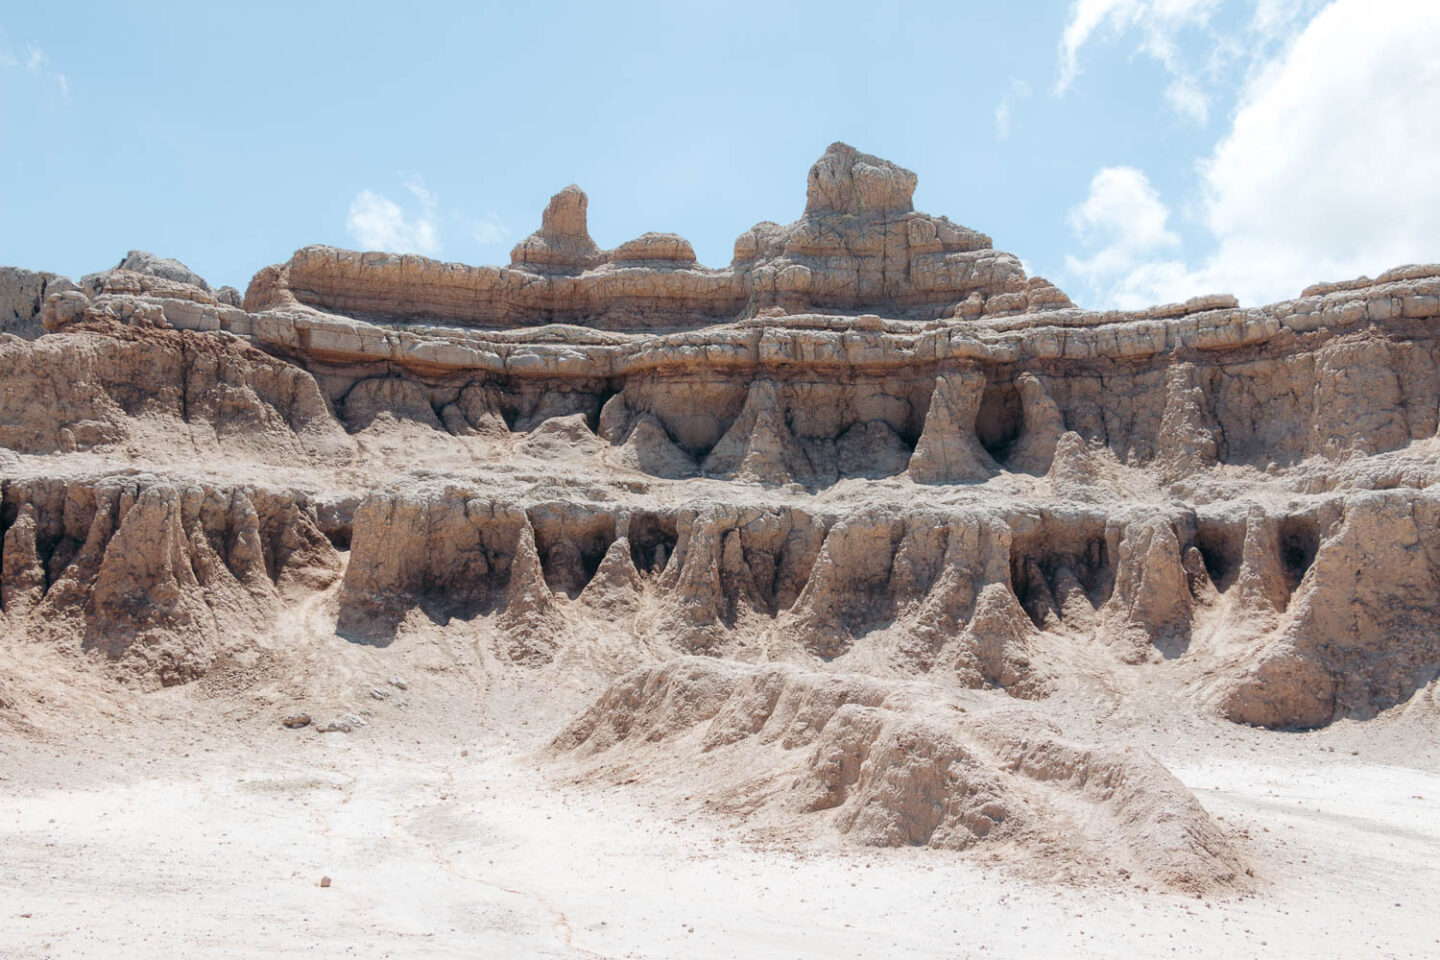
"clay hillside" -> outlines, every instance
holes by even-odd
[[[0,278],[0,726],[14,742],[167,714],[232,719],[278,751],[306,739],[353,744],[418,722],[452,731],[470,708],[526,743],[524,768],[565,788],[647,796],[662,819],[684,808],[762,843],[931,847],[1059,878],[1096,877],[1194,892],[1251,890],[1261,854],[1152,755],[1134,732],[1159,722],[1257,744],[1334,724],[1433,729],[1440,639],[1440,266],[1399,266],[1372,279],[1319,283],[1289,301],[1253,308],[1221,294],[1134,312],[1087,311],[976,230],[912,209],[915,173],[836,143],[808,171],[803,216],[789,225],[761,222],[738,238],[729,266],[703,267],[684,238],[655,232],[604,250],[587,233],[587,196],[573,185],[558,192],[504,267],[475,267],[406,255],[309,246],[258,272],[243,295],[146,252],[79,280],[7,267]]]

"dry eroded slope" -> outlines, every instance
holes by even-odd
[[[1161,696],[1175,710],[1283,729],[1374,717],[1432,685],[1440,668],[1440,440],[1440,267],[1407,267],[1257,309],[1217,296],[1133,314],[1085,312],[974,231],[912,210],[913,173],[837,144],[811,169],[803,218],[749,230],[726,269],[700,267],[683,238],[653,233],[606,252],[587,236],[584,193],[567,187],[503,269],[310,247],[258,273],[246,295],[211,288],[180,265],[141,254],[79,282],[8,269],[1,294],[0,450],[0,714],[20,728],[53,710],[35,664],[58,656],[100,692],[228,677],[266,710],[324,694],[324,649],[305,637],[327,636],[398,658],[444,655],[524,694],[536,720],[559,732],[549,762],[583,780],[640,771],[657,784],[696,774],[717,805],[760,829],[833,831],[870,844],[1003,845],[1046,859],[1061,844],[1082,863],[1110,859],[1182,887],[1235,883],[1244,855],[1173,778],[1142,753],[1079,745],[1050,724],[1079,704]],[[614,683],[573,723],[579,692]]]

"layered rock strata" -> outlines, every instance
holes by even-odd
[[[912,210],[913,173],[837,144],[811,168],[803,216],[787,227],[763,222],[741,237],[728,268],[703,268],[683,237],[652,233],[605,251],[588,236],[586,195],[573,185],[558,193],[506,267],[470,267],[409,256],[307,248],[256,275],[242,303],[174,262],[139,253],[80,281],[8,269],[1,279],[0,434],[4,584],[0,605],[6,635],[38,635],[62,600],[86,650],[134,675],[169,683],[200,675],[216,655],[215,636],[256,643],[292,599],[280,540],[303,542],[308,583],[335,584],[334,627],[347,640],[391,645],[418,628],[472,632],[515,669],[572,669],[590,635],[635,648],[607,665],[692,653],[778,661],[1043,699],[1081,669],[1166,677],[1187,700],[1238,722],[1305,728],[1402,704],[1440,671],[1433,605],[1440,543],[1433,489],[1440,466],[1439,266],[1403,266],[1372,279],[1314,286],[1292,301],[1245,309],[1223,295],[1129,313],[1084,311],[973,230]]]

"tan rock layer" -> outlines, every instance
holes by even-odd
[[[106,478],[98,481],[12,480],[0,487],[0,521],[7,527],[0,541],[0,600],[11,636],[45,640],[98,656],[120,674],[144,684],[174,684],[203,676],[217,658],[266,636],[280,603],[325,587],[338,576],[340,564],[335,549],[318,528],[313,505],[289,493],[252,487],[228,488],[138,478]]]
[[[158,416],[179,422],[190,443],[211,449],[248,450],[314,460],[350,456],[354,450],[312,377],[303,370],[236,341],[185,331],[149,330],[98,319],[93,328],[75,327],[68,333],[28,342],[0,337],[0,365],[7,373],[0,381],[0,445],[24,453],[70,451],[123,441],[131,432],[137,417]]]
[[[1217,670],[1207,687],[1231,718],[1275,726],[1310,726],[1403,702],[1437,667],[1431,600],[1433,447],[1440,425],[1440,267],[1402,267],[1371,280],[1314,286],[1296,300],[1244,311],[1222,296],[1126,314],[1082,312],[971,230],[912,211],[913,174],[838,144],[811,170],[805,215],[789,227],[762,223],[739,239],[730,269],[703,269],[680,237],[651,234],[604,252],[588,236],[584,193],[563,190],[505,269],[311,248],[256,276],[244,311],[178,264],[138,253],[77,285],[5,273],[0,288],[22,338],[0,334],[0,469],[46,470],[28,455],[145,450],[157,463],[236,454],[261,464],[352,465],[386,428],[465,452],[602,466],[625,476],[606,496],[520,504],[483,490],[412,485],[364,496],[325,527],[353,550],[340,599],[342,633],[383,644],[415,620],[495,617],[511,660],[544,664],[563,651],[561,619],[623,609],[663,649],[845,661],[884,673],[929,673],[1026,696],[1044,695],[1051,677],[1041,633],[1106,640],[1118,661],[1211,657]],[[258,630],[278,603],[329,577],[334,553],[303,496],[133,480],[84,483],[58,505],[12,482],[0,504],[0,600],[8,630],[38,628],[40,609],[95,610],[90,647],[168,681],[197,675],[212,656],[203,636]],[[637,474],[695,480],[706,496],[668,495],[664,509],[641,509],[629,494],[655,482]],[[152,591],[151,613],[125,606]]]
[[[911,210],[915,174],[843,144],[834,144],[809,172],[805,216],[787,227],[765,222],[738,238],[732,267],[720,271],[698,266],[688,242],[669,234],[647,234],[612,251],[600,251],[587,232],[587,196],[572,184],[555,195],[543,213],[541,229],[516,246],[508,269],[441,263],[426,258],[309,247],[297,252],[288,263],[259,273],[246,294],[246,308],[253,311],[296,304],[360,315],[501,327],[550,322],[576,323],[603,329],[650,329],[711,324],[765,310],[846,309],[883,306],[893,313],[928,318],[949,315],[1012,313],[1069,306],[1068,298],[1046,282],[1027,278],[1017,258],[991,250],[988,236]]]
[[[1082,366],[1064,379],[995,366],[942,369],[939,383],[968,383],[980,396],[954,399],[920,370],[870,376],[854,373],[831,383],[787,371],[748,382],[743,371],[694,367],[681,377],[644,374],[622,380],[624,443],[636,422],[646,421],[633,461],[641,471],[684,476],[697,469],[686,461],[719,451],[707,473],[722,477],[826,485],[843,476],[893,476],[911,460],[910,444],[925,438],[925,454],[911,466],[911,476],[933,482],[983,479],[1002,468],[1038,473],[1053,459],[1063,425],[1134,465],[1155,461],[1169,477],[1189,476],[1212,461],[1265,465],[1321,455],[1339,459],[1389,450],[1436,434],[1440,376],[1432,341],[1418,339],[1343,367],[1327,345],[1281,359],[1222,361],[1090,376]],[[406,373],[359,381],[331,407],[305,371],[232,342],[186,332],[139,329],[89,321],[56,337],[0,342],[10,374],[0,385],[0,444],[22,452],[66,451],[120,442],[130,434],[134,417],[157,414],[180,420],[193,444],[242,444],[264,457],[285,450],[311,458],[354,456],[336,415],[353,431],[384,410],[455,435],[501,436],[577,410],[595,419],[616,378],[436,377]],[[1382,367],[1383,385],[1352,388],[1357,371]],[[963,450],[955,464],[929,467],[946,449]],[[1003,439],[992,454],[981,436],[985,423]]]
[[[1343,716],[1366,718],[1408,699],[1418,689],[1433,680],[1440,665],[1440,636],[1435,627],[1440,617],[1440,499],[1433,492],[1387,491],[1353,497],[1344,502],[1343,511],[1326,524],[1316,515],[1276,518],[1269,525],[1280,556],[1273,577],[1284,579],[1274,592],[1290,588],[1285,617],[1245,661],[1247,673],[1230,691],[1223,706],[1230,719],[1269,726],[1316,727]]]
[[[1181,656],[1211,657],[1222,678],[1222,708],[1232,719],[1278,727],[1315,726],[1345,715],[1363,717],[1405,700],[1440,668],[1434,588],[1440,579],[1440,500],[1415,490],[1338,495],[1290,513],[1240,504],[1206,509],[1081,505],[893,509],[862,514],[700,503],[660,511],[557,501],[523,505],[462,486],[442,485],[370,495],[332,536],[351,549],[338,610],[341,635],[388,644],[415,612],[437,623],[494,615],[511,661],[545,663],[562,647],[556,611],[635,609],[645,595],[661,612],[656,634],[671,651],[728,654],[747,648],[825,661],[868,663],[879,650],[901,674],[931,674],[954,686],[996,686],[1022,698],[1046,695],[1060,666],[1047,658],[1042,633],[1105,637],[1121,662]],[[199,676],[232,639],[263,635],[278,605],[333,583],[340,565],[316,505],[294,493],[251,487],[229,489],[140,478],[105,478],[92,481],[9,480],[0,487],[0,606],[9,630],[80,643],[138,676],[171,683]],[[1254,638],[1232,652],[1190,649],[1191,626],[1201,611],[1218,604],[1236,618],[1227,631]]]

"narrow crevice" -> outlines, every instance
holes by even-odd
[[[236,571],[230,560],[233,547],[240,533],[237,523],[238,516],[233,499],[225,507],[220,517],[209,517],[220,520],[218,526],[206,523],[208,511],[202,510],[200,517],[195,520],[210,546],[212,552],[227,568],[234,575]],[[269,563],[269,543],[265,541],[264,532],[260,531],[262,543],[262,552],[268,569]]]
[[[1012,592],[1037,630],[1049,627],[1048,619],[1051,615],[1057,620],[1061,619],[1061,614],[1055,603],[1053,588],[1053,572],[1047,571],[1042,563],[1027,556],[1017,556],[1012,558],[1010,573],[1010,584]]]
[[[561,508],[542,506],[528,511],[546,584],[551,591],[575,599],[590,582],[609,548],[616,538],[616,525],[614,515],[608,513],[590,512],[578,515]]]
[[[520,419],[520,398],[507,390],[499,384],[494,384],[497,405],[500,415],[506,426],[507,432],[514,434],[516,430],[516,426]]]
[[[596,395],[596,401],[592,409],[586,412],[586,421],[592,433],[599,434],[600,426],[600,415],[607,403],[615,396],[623,392],[624,382],[618,379],[606,381]]]
[[[314,503],[316,524],[321,532],[337,551],[348,552],[351,548],[355,512],[360,502],[359,497],[349,497],[332,501],[319,501]]]
[[[1109,599],[1114,586],[1115,570],[1106,539],[1102,536],[1091,537],[1087,543],[1084,552],[1079,558],[1076,572],[1092,603],[1097,609]]]
[[[77,554],[83,543],[75,538],[63,535],[57,536],[43,536],[37,522],[36,554],[45,576],[45,589],[47,593]]]
[[[1229,524],[1218,521],[1201,518],[1197,520],[1195,545],[1201,554],[1208,577],[1219,592],[1224,593],[1234,582],[1240,569],[1243,556],[1244,538],[1244,523]]]
[[[3,564],[3,553],[5,536],[18,517],[19,509],[19,504],[11,501],[7,494],[7,486],[4,482],[0,482],[0,564]]]
[[[991,382],[985,388],[976,417],[975,428],[976,436],[982,446],[997,462],[1003,463],[1007,458],[1011,448],[1021,435],[1024,426],[1023,407],[1020,394],[1013,382]]]
[[[1284,518],[1281,522],[1278,536],[1280,557],[1287,579],[1287,589],[1293,593],[1314,561],[1319,545],[1319,524],[1315,518],[1302,515],[1292,515]]]
[[[440,424],[441,432],[448,432],[444,426],[445,420],[443,412],[448,403],[436,403],[434,395],[434,391],[428,391],[429,395],[429,403],[435,423]]]
[[[659,575],[665,568],[674,552],[677,540],[677,527],[673,517],[647,512],[632,514],[629,520],[628,537],[633,564],[640,573],[648,575]]]
[[[1027,572],[1027,564],[1034,564],[1044,581],[1043,586],[1054,595],[1058,589],[1057,576],[1062,569],[1067,569],[1096,609],[1109,599],[1115,579],[1114,561],[1105,536],[1106,520],[1101,516],[1092,515],[1087,517],[1046,518],[1042,523],[1016,536],[1011,546],[1011,589],[1026,606],[1027,593],[1032,601],[1040,594],[1042,585]]]
[[[745,562],[750,571],[750,575],[764,609],[773,618],[778,614],[778,605],[777,598],[781,573],[781,553],[764,550],[744,550]]]
[[[904,523],[895,522],[891,526],[883,564],[874,565],[875,574],[863,577],[852,575],[846,578],[845,588],[835,597],[835,612],[837,620],[852,641],[876,631],[885,629],[893,624],[897,616],[896,601],[892,584],[895,557],[903,538]],[[836,534],[832,529],[827,539]],[[881,544],[875,544],[876,550],[881,549]]]
[[[325,537],[337,551],[346,552],[350,550],[354,527],[350,524],[344,524],[321,530]]]
[[[4,484],[0,482],[0,572],[4,571],[5,543],[5,538],[18,513],[18,509],[11,509],[11,506],[4,496]],[[3,599],[0,599],[0,611],[4,610]]]
[[[1034,624],[1045,629],[1047,617],[1052,616],[1057,620],[1066,619],[1062,602],[1063,587],[1061,571],[1066,570],[1072,586],[1076,580],[1092,608],[1098,609],[1108,600],[1113,589],[1115,574],[1107,543],[1102,535],[1087,538],[1082,545],[1034,543],[1011,554],[1010,585],[1013,593]]]

